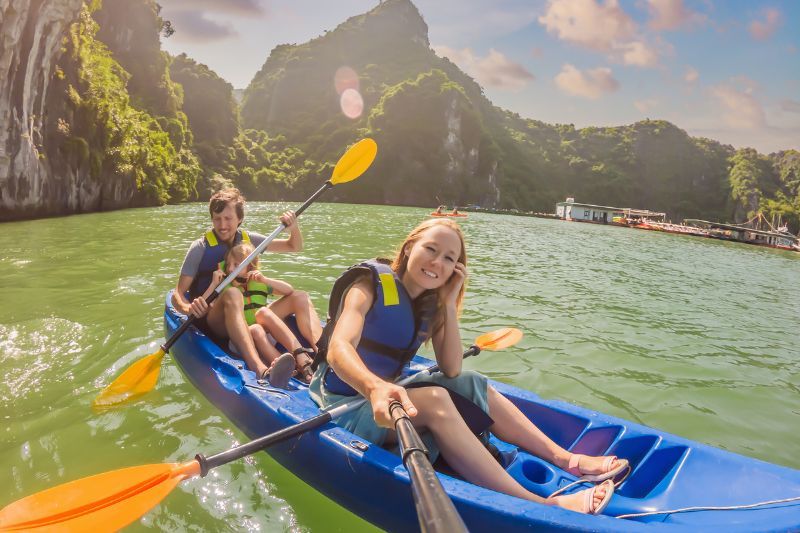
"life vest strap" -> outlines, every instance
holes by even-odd
[[[403,365],[410,360],[415,354],[417,350],[402,349],[398,349],[379,342],[374,340],[362,337],[359,343],[359,347],[362,347],[370,351],[382,354],[403,362]]]

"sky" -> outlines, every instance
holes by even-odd
[[[446,56],[484,87],[486,96],[496,105],[528,118],[580,127],[625,125],[648,118],[669,120],[693,136],[708,137],[739,148],[752,147],[765,154],[788,148],[800,149],[800,1],[787,0],[415,0],[415,4],[428,25],[430,45],[439,56]],[[164,49],[174,54],[183,52],[214,70],[236,88],[245,88],[277,44],[301,44],[376,6],[377,0],[157,0],[163,6],[162,17],[171,21],[177,32],[162,40]]]

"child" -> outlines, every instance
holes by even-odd
[[[244,307],[243,311],[259,357],[269,368],[258,377],[263,379],[268,373],[270,382],[273,386],[285,388],[289,378],[295,370],[302,381],[310,382],[312,372],[310,368],[312,359],[309,355],[313,350],[304,348],[281,318],[274,313],[267,304],[269,296],[274,293],[286,298],[294,293],[293,287],[284,281],[267,278],[258,270],[258,256],[224,290],[234,287],[244,293]],[[249,243],[242,243],[229,248],[224,260],[213,274],[212,284],[203,296],[204,298],[251,253],[255,248]],[[268,334],[292,352],[281,355],[268,338]]]
[[[396,442],[389,411],[390,402],[399,400],[419,431],[427,431],[432,459],[440,452],[449,465],[463,478],[483,487],[548,505],[556,505],[579,512],[597,514],[606,507],[614,491],[613,479],[628,468],[626,460],[572,454],[552,441],[506,398],[489,385],[486,378],[478,373],[462,370],[462,346],[458,321],[467,275],[464,239],[460,227],[449,219],[429,219],[417,226],[407,237],[391,265],[373,260],[352,268],[335,283],[331,296],[330,315],[334,319],[320,340],[319,365],[312,380],[309,392],[318,405],[325,407],[359,394],[370,400],[359,409],[336,419],[343,427],[379,445]],[[543,498],[527,490],[505,471],[475,435],[487,429],[505,440],[578,475],[592,475],[594,481],[607,480],[602,484],[578,493]],[[408,389],[392,383],[422,343],[431,340],[440,372],[419,372]]]

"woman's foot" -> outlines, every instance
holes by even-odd
[[[585,514],[600,514],[607,506],[614,492],[614,483],[610,479],[594,487],[573,494],[550,497],[548,501],[563,508]]]
[[[621,482],[627,475],[630,471],[629,462],[625,459],[619,459],[615,456],[588,456],[580,454],[571,454],[568,464],[567,471],[585,481],[597,482],[609,479],[613,480],[623,474],[617,483]]]

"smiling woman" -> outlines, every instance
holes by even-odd
[[[458,321],[467,275],[464,235],[457,223],[446,219],[429,219],[418,225],[406,238],[391,265],[379,260],[367,261],[348,270],[334,285],[331,296],[330,320],[319,343],[318,366],[310,386],[311,398],[324,409],[360,394],[370,402],[338,419],[339,425],[378,445],[395,443],[398,437],[392,430],[391,403],[400,402],[417,430],[427,433],[426,445],[433,460],[440,454],[461,477],[475,484],[508,495],[589,514],[598,514],[609,504],[614,491],[613,478],[628,469],[628,462],[614,457],[590,457],[571,454],[544,434],[480,374],[462,370],[461,339]],[[565,469],[572,468],[605,483],[578,493],[544,498],[523,487],[497,462],[477,436],[487,430]],[[405,388],[393,382],[405,369],[421,345],[430,340],[441,372],[434,374],[420,372]]]

